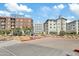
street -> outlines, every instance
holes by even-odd
[[[79,48],[79,41],[77,40],[63,40],[61,39],[57,40],[59,39],[54,39],[50,37],[47,37],[39,39],[29,41],[21,42],[20,43],[16,42],[16,44],[11,44],[11,46],[9,42],[9,45],[1,47],[0,50],[0,56],[68,56],[66,55],[74,56],[78,56],[79,54],[78,53],[74,53],[73,50],[73,49],[78,48]]]

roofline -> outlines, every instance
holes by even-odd
[[[44,23],[48,22],[49,21],[57,21],[54,19],[47,19]]]
[[[72,23],[77,21],[78,20],[74,20],[68,23],[68,24]]]
[[[7,16],[0,16],[2,18],[15,18],[18,19],[16,18],[20,19],[18,18],[22,19],[20,18],[24,19],[22,18],[27,19],[33,19],[31,18],[25,17],[21,18],[23,17],[19,17]]]

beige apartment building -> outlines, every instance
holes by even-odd
[[[57,34],[59,35],[60,33],[60,31],[62,31],[66,32],[67,30],[67,19],[63,18],[65,17],[59,16],[59,18],[57,20],[57,28],[56,26],[57,30]]]
[[[44,24],[44,30],[46,34],[50,34],[52,32],[53,33],[57,33],[59,36],[60,32],[61,31],[62,31],[66,32],[66,28],[67,22],[66,24],[67,21],[68,20],[63,17],[59,16],[59,18],[57,19],[48,19]]]
[[[77,35],[79,32],[79,20],[74,20],[74,21],[67,23],[67,32],[69,33],[73,33],[74,31]]]
[[[56,24],[56,20],[52,19],[50,19],[46,20],[46,22],[44,24],[44,30],[46,34],[50,34],[51,32],[56,33],[57,31],[57,30],[56,26],[57,28]]]

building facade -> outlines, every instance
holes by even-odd
[[[59,16],[59,18],[57,20],[57,28],[56,26],[57,30],[57,33],[59,36],[60,32],[61,31],[62,31],[66,32],[67,28],[67,19],[63,18],[65,17]]]
[[[17,28],[32,28],[33,26],[33,20],[30,18],[20,18],[8,17],[1,17],[0,15],[0,30],[9,30]]]
[[[16,26],[14,27],[19,28],[33,28],[33,20],[30,18],[16,18],[16,25],[15,23]]]
[[[44,24],[44,30],[46,34],[50,34],[52,32],[56,32],[57,31],[56,26],[56,20],[50,19],[48,19]]]
[[[34,26],[34,34],[40,34],[44,32],[44,28],[43,24],[34,24],[33,28]]]
[[[77,35],[79,32],[79,20],[77,20],[67,23],[67,32],[69,33],[73,33],[74,31]]]
[[[46,34],[50,34],[52,32],[53,33],[57,33],[59,36],[61,30],[62,31],[66,32],[66,23],[67,25],[66,21],[68,20],[62,17],[59,17],[59,18],[55,20],[56,19],[48,19],[44,24],[44,30]]]

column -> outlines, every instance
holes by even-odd
[[[76,34],[78,34],[78,20],[76,20]]]

